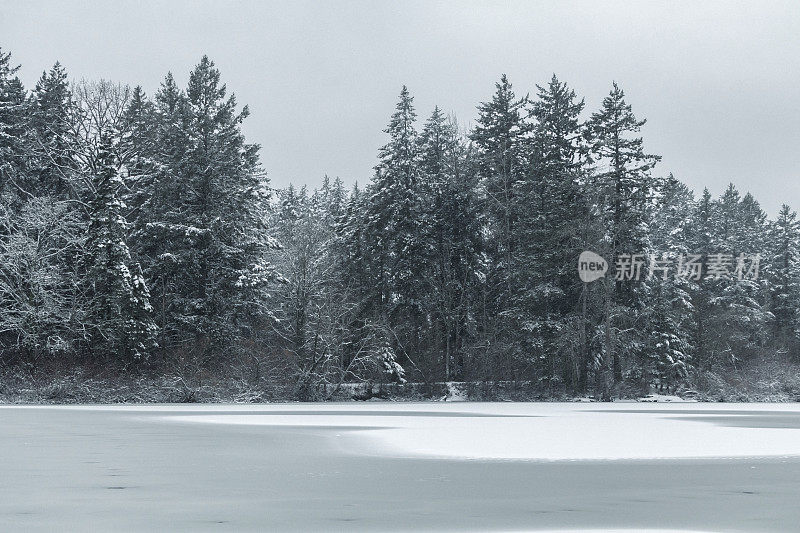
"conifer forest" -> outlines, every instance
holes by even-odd
[[[174,69],[192,71],[183,87],[168,72],[154,94],[110,80],[76,81],[58,61],[31,87],[22,86],[12,51],[0,49],[0,377],[10,385],[57,375],[80,383],[123,380],[135,388],[167,381],[190,402],[209,385],[264,399],[311,400],[357,397],[445,394],[450,383],[462,384],[473,398],[638,397],[656,393],[730,400],[738,382],[772,382],[751,391],[756,397],[800,398],[800,263],[800,224],[791,205],[770,217],[749,192],[730,186],[720,195],[690,189],[648,149],[646,109],[631,109],[624,88],[610,80],[601,107],[590,110],[568,81],[544,72],[539,86],[519,87],[504,75],[486,82],[486,94],[466,126],[448,113],[445,93],[439,108],[418,109],[411,88],[400,87],[394,109],[386,109],[386,124],[373,172],[348,183],[336,177],[320,177],[318,186],[271,187],[269,163],[243,135],[242,123],[253,119],[210,57]],[[603,272],[589,282],[579,270],[591,267]]]

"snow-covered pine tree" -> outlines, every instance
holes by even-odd
[[[159,344],[164,351],[174,351],[185,345],[187,333],[183,319],[190,304],[187,292],[181,283],[183,272],[187,265],[188,248],[192,245],[195,234],[187,230],[183,214],[183,198],[185,185],[181,178],[185,171],[189,142],[186,127],[187,117],[185,96],[177,86],[172,74],[168,73],[156,94],[149,113],[146,105],[137,105],[136,92],[125,117],[132,135],[123,146],[130,152],[129,157],[133,175],[144,181],[141,193],[130,191],[139,198],[131,209],[135,214],[132,221],[131,244],[135,255],[141,263],[145,278],[149,283],[155,319],[160,331]]]
[[[420,189],[417,132],[415,128],[416,115],[413,105],[413,98],[403,85],[398,103],[385,132],[390,140],[379,150],[379,162],[375,169],[375,174],[369,189],[369,200],[366,224],[366,230],[373,256],[382,267],[377,271],[379,296],[385,311],[391,313],[395,307],[415,305],[417,264],[420,254],[419,231],[423,227]]]
[[[192,73],[184,96],[169,75],[157,96],[157,111],[160,116],[158,159],[159,166],[154,188],[155,200],[149,226],[155,233],[151,238],[158,249],[150,253],[155,263],[153,275],[162,286],[164,321],[168,322],[176,344],[196,350],[202,357],[217,356],[228,350],[232,340],[251,335],[254,322],[273,318],[267,304],[270,285],[277,277],[267,255],[277,244],[266,233],[269,193],[267,177],[260,170],[257,145],[246,143],[240,125],[249,113],[247,106],[237,112],[236,99],[220,81],[220,72],[205,55]]]
[[[142,236],[143,225],[147,223],[147,212],[151,200],[150,196],[154,191],[154,182],[157,166],[154,156],[156,152],[155,143],[155,133],[157,122],[154,104],[149,100],[141,87],[137,85],[131,93],[130,101],[124,111],[121,122],[121,137],[118,148],[120,159],[128,171],[125,187],[122,193],[122,199],[128,207],[127,220],[133,227],[129,241],[132,253],[137,256],[141,246],[137,239]]]
[[[92,332],[92,352],[103,358],[119,358],[123,364],[146,359],[155,344],[156,328],[151,316],[152,309],[146,285],[137,263],[131,273],[131,258],[126,242],[128,225],[124,217],[125,204],[119,199],[119,192],[123,182],[119,172],[111,138],[104,137],[100,142],[97,157],[97,167],[93,177],[95,194],[90,203],[90,220],[86,245],[87,281],[91,293],[90,321]]]
[[[516,207],[520,221],[518,261],[520,288],[515,295],[515,308],[520,310],[519,320],[526,335],[526,350],[537,369],[550,381],[568,378],[585,381],[585,377],[569,375],[575,366],[572,360],[578,359],[579,374],[585,374],[588,354],[585,345],[579,354],[559,350],[564,344],[561,335],[573,336],[575,331],[564,324],[572,323],[582,287],[574,272],[575,261],[583,248],[583,236],[580,230],[587,216],[588,202],[581,187],[586,171],[586,144],[583,138],[583,125],[579,117],[585,105],[567,85],[554,75],[545,87],[537,86],[537,98],[531,102],[530,115],[534,120],[529,151],[531,171],[525,174],[520,185]]]
[[[430,346],[433,366],[448,380],[463,367],[466,342],[474,315],[475,303],[474,298],[480,259],[481,241],[475,173],[470,160],[471,150],[459,137],[455,121],[444,116],[437,106],[424,126],[420,136],[420,168],[426,205],[425,226],[424,233],[427,271],[424,278],[426,298],[425,303],[433,323]]]
[[[15,204],[30,198],[34,191],[28,180],[29,155],[28,116],[29,108],[24,87],[16,74],[19,68],[11,63],[11,54],[0,49],[0,197],[4,203]]]
[[[123,302],[122,309],[124,320],[122,329],[124,352],[128,354],[135,360],[146,359],[157,346],[158,328],[153,319],[153,308],[150,301],[150,294],[140,264],[132,261],[131,284],[131,292]]]
[[[640,365],[638,369],[640,381],[644,387],[643,392],[649,392],[651,386],[656,386],[660,392],[674,393],[678,387],[688,375],[691,348],[685,320],[689,310],[686,306],[688,299],[688,295],[681,285],[668,280],[661,280],[645,285],[643,299],[647,303],[646,315],[642,321],[645,325]]]
[[[693,330],[693,343],[695,348],[694,367],[700,374],[711,369],[713,358],[711,351],[709,325],[711,292],[708,281],[703,280],[693,283],[694,289],[691,293],[694,325]],[[691,253],[698,255],[701,264],[705,263],[709,255],[713,253],[712,244],[714,229],[714,201],[708,189],[705,187],[695,209],[694,222],[690,235]]]
[[[705,356],[708,370],[718,364],[734,365],[754,349],[763,344],[773,317],[765,304],[766,288],[763,276],[758,279],[739,279],[735,271],[739,255],[751,256],[764,253],[762,246],[766,230],[764,213],[751,196],[745,201],[731,183],[719,200],[712,203],[710,252],[706,259],[706,264],[715,263],[720,266],[715,272],[707,270],[704,274],[702,289],[709,302],[705,308],[702,344],[706,351]]]
[[[153,132],[156,120],[154,104],[148,98],[141,86],[136,86],[131,93],[130,99],[123,113],[123,125],[124,137],[122,141],[127,143],[120,155],[127,166],[131,167],[132,163],[143,163],[142,159],[153,151]]]
[[[324,175],[322,187],[316,192],[319,198],[319,202],[326,216],[325,223],[329,229],[334,229],[344,212],[347,195],[343,182],[338,176],[331,181],[328,175]]]
[[[370,262],[374,285],[373,298],[376,317],[400,339],[395,350],[402,357],[418,350],[419,330],[422,321],[421,290],[425,257],[424,242],[421,238],[424,226],[424,200],[421,194],[418,136],[415,126],[416,117],[412,96],[404,85],[400,97],[385,133],[389,136],[389,141],[379,150],[379,161],[367,193],[369,197],[365,217],[365,250]]]
[[[369,305],[375,302],[370,298],[370,294],[374,288],[371,284],[370,258],[367,254],[367,244],[364,233],[368,199],[356,181],[345,203],[344,211],[336,223],[336,240],[333,245],[340,263],[338,268],[342,276],[341,283],[352,288],[364,316],[371,314],[374,310]]]
[[[85,193],[86,185],[78,179],[75,155],[77,151],[76,135],[75,133],[77,121],[76,112],[65,69],[58,62],[47,72],[43,73],[31,95],[31,132],[33,136],[32,149],[35,155],[31,160],[34,167],[32,174],[34,195],[49,195],[59,199],[81,199]]]
[[[486,351],[489,358],[484,365],[495,368],[489,371],[498,378],[510,379],[515,377],[515,361],[525,366],[523,350],[519,343],[519,325],[514,318],[520,314],[514,307],[513,297],[519,289],[517,277],[520,273],[515,263],[519,237],[517,199],[520,184],[528,167],[526,155],[526,136],[529,129],[521,114],[526,100],[517,98],[507,77],[503,75],[491,100],[478,105],[479,116],[470,137],[476,147],[475,162],[484,204],[482,208],[484,219],[487,264],[482,300],[485,306],[481,328],[491,349]]]
[[[623,380],[623,369],[621,354],[630,352],[625,340],[616,333],[627,329],[623,322],[634,314],[625,310],[638,307],[638,298],[635,284],[615,282],[615,262],[618,253],[635,254],[647,249],[647,207],[652,195],[654,181],[649,172],[661,158],[644,152],[643,139],[637,135],[646,121],[637,119],[625,99],[624,93],[615,82],[611,91],[602,103],[601,109],[593,114],[587,124],[592,154],[596,167],[590,185],[601,199],[598,214],[605,231],[602,253],[612,261],[605,283],[606,288],[604,318],[604,358],[606,364],[611,364],[614,382]]]
[[[693,299],[700,289],[697,281],[685,276],[678,277],[676,269],[681,257],[685,259],[694,252],[692,238],[695,229],[697,208],[693,193],[670,174],[666,179],[659,180],[655,193],[655,201],[649,213],[650,245],[648,252],[648,278],[641,288],[641,307],[638,311],[637,328],[644,332],[642,346],[639,352],[638,377],[645,393],[654,385],[660,390],[674,391],[688,375],[694,351],[693,341],[694,315]]]
[[[394,343],[388,338],[391,335],[387,334],[379,339],[379,343],[376,349],[376,355],[375,360],[377,364],[377,368],[379,372],[383,377],[387,381],[401,384],[406,382],[405,374],[405,370],[397,361],[396,351],[393,347]]]
[[[335,227],[335,237],[331,245],[332,252],[336,260],[335,267],[338,277],[335,282],[346,291],[349,309],[346,315],[342,317],[346,335],[342,347],[343,367],[347,367],[367,351],[375,332],[373,317],[381,315],[373,281],[377,264],[370,254],[370,243],[366,236],[366,222],[369,198],[364,190],[355,182],[345,203],[344,211],[337,221]]]
[[[763,272],[769,283],[770,297],[770,309],[774,316],[774,330],[776,340],[796,356],[800,326],[798,311],[800,307],[800,225],[797,220],[797,214],[787,205],[783,203],[776,219],[769,224],[768,243]]]

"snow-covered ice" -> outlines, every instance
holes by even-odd
[[[587,403],[583,404],[437,403],[0,407],[0,531],[210,531],[506,531],[641,532],[797,531],[800,516],[800,407],[796,405]]]
[[[374,405],[299,406],[292,409],[267,407],[261,413],[189,415],[174,415],[165,417],[171,421],[254,425],[362,428],[350,431],[349,449],[372,454],[484,459],[571,460],[800,456],[800,432],[786,426],[787,421],[800,421],[800,406],[793,404],[770,405],[760,404],[730,404],[701,407],[695,403],[661,405],[625,403],[608,404],[508,403],[461,403],[457,405],[386,404],[377,409]]]

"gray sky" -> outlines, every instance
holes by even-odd
[[[64,63],[72,78],[104,78],[142,86],[152,95],[169,69],[184,86],[189,72],[205,52],[217,63],[226,84],[253,111],[244,128],[250,141],[262,144],[262,161],[276,187],[292,182],[317,185],[324,173],[363,183],[370,177],[384,129],[403,83],[412,91],[421,120],[438,104],[467,125],[474,119],[476,104],[491,97],[496,79],[506,72],[519,95],[532,91],[555,73],[586,99],[588,111],[595,110],[615,79],[626,92],[637,116],[649,119],[644,131],[647,151],[663,155],[660,173],[671,172],[699,192],[705,185],[717,196],[729,181],[753,193],[772,216],[783,201],[800,210],[800,170],[796,155],[800,147],[800,9],[795,2],[428,2],[242,2],[208,1],[50,2],[0,0],[0,45],[24,66],[20,75],[28,88],[56,59]]]

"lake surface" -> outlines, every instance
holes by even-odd
[[[800,523],[800,405],[699,404],[346,403],[316,404],[153,406],[0,407],[0,530],[5,531],[366,531],[506,531],[571,530],[798,531]]]

